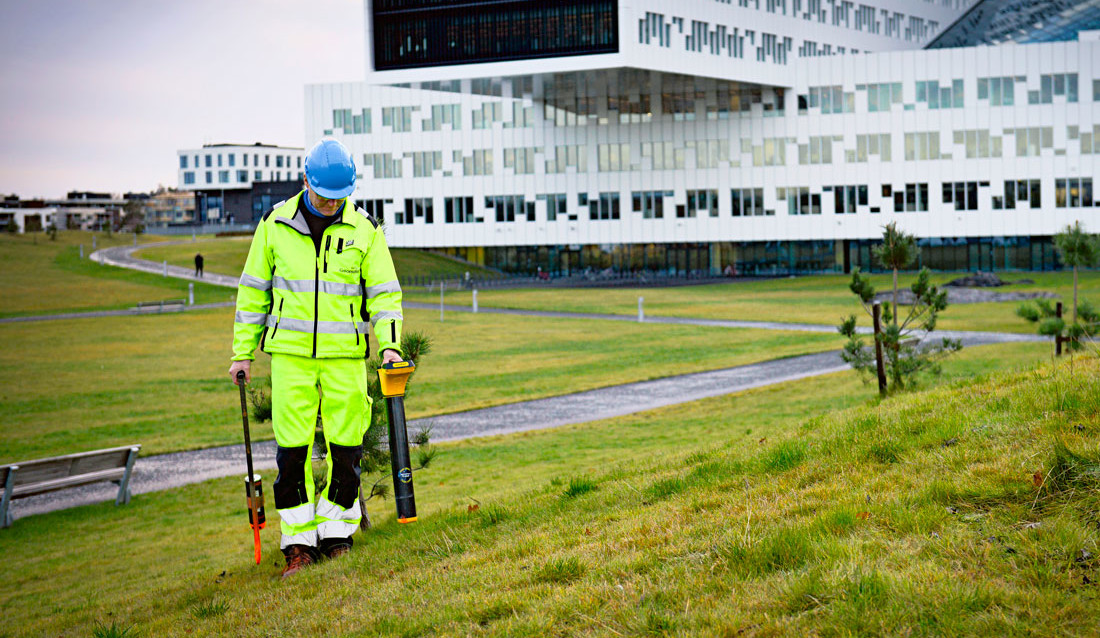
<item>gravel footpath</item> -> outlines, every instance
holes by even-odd
[[[842,371],[847,368],[836,350],[724,369],[620,385],[578,393],[409,421],[410,431],[430,424],[433,441],[440,442],[579,424],[729,394],[773,384]],[[185,452],[139,457],[130,483],[134,495],[178,487],[224,476],[245,475],[243,444]],[[11,508],[16,518],[80,505],[113,500],[118,489],[107,482],[14,501]],[[756,328],[836,333],[836,326],[646,316],[644,322],[736,328]],[[937,331],[931,336],[959,338],[968,346],[996,343],[1047,341],[1035,335],[950,331]],[[132,258],[133,246],[107,248],[91,255],[101,263],[161,273],[164,265]],[[576,318],[637,322],[637,316],[533,311],[481,307],[480,312],[550,318]],[[266,441],[253,444],[254,464],[258,471],[275,469],[275,442]],[[236,278],[209,273],[202,281],[235,288]],[[168,266],[169,275],[196,280],[191,270]],[[472,307],[445,306],[445,311],[472,312]],[[436,309],[439,305],[406,303],[406,307]],[[77,316],[103,316],[100,312]]]

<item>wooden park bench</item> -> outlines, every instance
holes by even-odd
[[[158,312],[173,311],[184,311],[186,304],[186,300],[182,299],[170,299],[168,300],[139,302],[135,308],[137,312],[146,312],[154,309]]]
[[[0,528],[10,527],[13,521],[10,506],[11,500],[102,481],[118,482],[119,488],[116,505],[122,505],[130,502],[129,480],[141,446],[133,445],[29,461],[0,466],[0,483],[3,487],[3,495],[0,504]]]

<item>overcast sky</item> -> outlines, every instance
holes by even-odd
[[[70,189],[113,192],[150,191],[159,185],[177,186],[177,150],[221,142],[304,145],[304,84],[363,80],[364,72],[363,0],[0,0],[0,194],[15,193],[22,197],[62,197]]]

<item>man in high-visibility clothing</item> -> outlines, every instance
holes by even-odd
[[[280,516],[286,577],[326,556],[333,559],[348,552],[362,515],[358,500],[362,438],[370,422],[371,401],[368,394],[365,360],[369,355],[367,320],[373,328],[384,363],[400,361],[401,291],[384,235],[375,220],[347,199],[355,189],[356,170],[350,152],[336,140],[324,139],[311,149],[305,161],[305,190],[268,211],[258,225],[239,284],[234,329],[232,379],[242,370],[250,381],[250,367],[256,345],[271,355],[273,424],[279,473],[273,487],[275,504]],[[319,409],[328,450],[328,474],[324,492],[315,496],[310,454]]]

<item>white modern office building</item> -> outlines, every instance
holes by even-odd
[[[194,194],[194,212],[182,225],[205,224],[221,225],[232,223],[247,225],[254,223],[274,204],[284,199],[301,188],[303,174],[304,148],[288,147],[257,143],[250,145],[226,144],[208,144],[198,149],[178,150],[178,190]]]
[[[269,182],[291,180],[301,180],[304,149],[296,147],[284,147],[257,143],[252,145],[218,144],[209,144],[197,149],[178,150],[178,190],[246,189],[251,188],[254,182]]]
[[[600,0],[444,2],[440,0],[365,0],[368,76],[361,82],[306,87],[306,143],[332,135],[353,150],[362,172],[355,196],[367,210],[385,219],[391,245],[439,249],[509,271],[573,272],[584,268],[687,273],[833,271],[871,267],[870,248],[889,221],[920,237],[922,265],[945,270],[1044,269],[1058,266],[1050,237],[1075,220],[1100,232],[1100,195],[1094,203],[1093,185],[1100,172],[1100,31],[1100,0],[1040,2],[1017,0]]]

